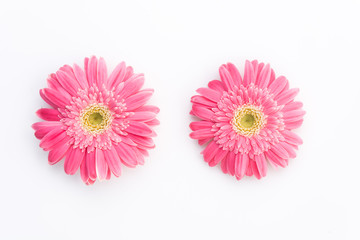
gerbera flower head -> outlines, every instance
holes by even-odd
[[[135,74],[130,66],[126,66],[124,62],[120,63],[108,77],[106,63],[103,58],[85,58],[83,71],[76,63],[73,67],[67,65],[63,66],[55,73],[50,75],[47,80],[48,87],[40,90],[40,95],[45,102],[49,104],[52,108],[42,108],[37,111],[37,115],[45,121],[34,123],[35,136],[40,140],[40,145],[45,151],[49,151],[48,160],[50,164],[55,164],[65,157],[64,169],[67,174],[75,174],[79,168],[82,180],[87,184],[93,184],[97,178],[101,180],[110,179],[111,173],[117,177],[121,174],[121,166],[134,167],[139,164],[144,164],[144,156],[148,156],[148,150],[155,147],[152,139],[156,134],[151,128],[159,123],[156,117],[159,110],[156,106],[146,105],[153,93],[152,89],[141,89],[144,83],[144,74]]]
[[[196,91],[201,95],[196,95],[191,98],[192,106],[191,114],[202,120],[191,122],[190,127],[193,131],[190,135],[192,139],[197,139],[200,145],[208,144],[202,153],[205,161],[211,166],[215,166],[220,163],[222,171],[235,177],[239,180],[245,176],[254,176],[259,179],[267,175],[267,162],[275,166],[284,167],[288,165],[288,159],[297,157],[295,151],[302,141],[292,130],[301,126],[305,112],[302,109],[302,103],[294,100],[299,90],[289,88],[288,80],[282,76],[276,78],[274,72],[268,65],[256,61],[246,61],[244,74],[242,78],[236,67],[230,63],[222,65],[219,70],[221,80],[210,81],[207,88],[200,88]]]

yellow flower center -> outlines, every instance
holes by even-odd
[[[81,112],[80,116],[82,127],[88,132],[94,135],[100,134],[101,133],[107,129],[108,129],[111,123],[113,118],[111,113],[107,107],[99,104],[94,104],[87,107]]]
[[[233,124],[233,129],[238,133],[242,135],[250,137],[259,133],[266,123],[266,119],[263,113],[260,108],[255,106],[250,105],[246,105],[237,109],[231,122],[232,126]]]

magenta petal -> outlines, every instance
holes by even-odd
[[[248,167],[249,160],[248,155],[244,154],[236,154],[235,165],[235,174],[238,179],[239,180],[244,177],[245,174]]]
[[[125,165],[128,167],[135,167],[137,164],[137,157],[133,149],[129,146],[125,144],[119,143],[117,147],[116,145],[115,148],[120,158],[124,165]]]
[[[33,124],[32,127],[35,131],[35,134],[36,138],[41,139],[47,134],[55,128],[62,129],[60,128],[64,125],[61,122],[57,121],[45,121],[43,122],[38,122]]]
[[[76,64],[75,63],[73,68],[76,79],[77,79],[80,86],[80,87],[84,89],[85,88],[89,87],[88,82],[86,78],[85,72]]]
[[[202,129],[194,131],[191,134],[190,132],[190,137],[193,139],[204,139],[214,137],[214,132],[211,131],[211,128],[207,128],[209,129]]]
[[[119,177],[121,174],[121,168],[120,159],[118,154],[113,145],[109,150],[103,151],[104,155],[105,158],[111,172],[117,177]]]
[[[209,88],[217,91],[221,93],[223,93],[225,90],[224,84],[221,81],[217,80],[213,80],[209,82],[208,85]]]
[[[193,121],[195,122],[191,122],[190,125],[191,130],[196,131],[194,130],[205,129],[212,128],[213,124],[212,122],[204,121]]]
[[[284,137],[285,137],[285,141],[291,144],[296,145],[301,145],[303,142],[301,138],[294,133],[290,131],[286,130],[285,130],[281,132]]]
[[[239,87],[240,83],[241,85],[242,80],[241,76],[238,70],[235,66],[235,65],[231,63],[227,63],[227,69],[231,76],[234,84],[238,87]]]
[[[60,161],[60,160],[64,158],[70,147],[70,145],[66,143],[69,141],[69,138],[64,138],[63,140],[58,143],[54,149],[49,152],[48,159],[49,164],[53,165]]]
[[[131,111],[136,109],[144,105],[151,97],[153,93],[153,90],[143,90],[129,97],[125,100],[126,108],[127,106],[127,111]]]
[[[150,136],[154,133],[153,132],[150,127],[147,124],[140,122],[133,121],[129,123],[130,125],[130,126],[126,128],[126,132],[131,133],[135,135],[142,136],[146,136],[144,137]]]
[[[125,81],[124,86],[121,90],[121,92],[119,88],[116,88],[115,92],[117,95],[118,93],[120,98],[124,98],[125,99],[133,94],[137,93],[141,88],[143,85],[145,80],[143,74],[136,74],[138,75],[133,75],[129,80]]]
[[[260,88],[267,88],[270,81],[271,73],[271,69],[269,64],[267,64],[262,70],[259,76],[259,84],[258,84]]]
[[[86,74],[89,86],[92,86],[96,84],[97,82],[97,66],[98,62],[96,57],[94,56],[89,59],[91,60],[88,60],[86,70]]]
[[[87,161],[85,160],[84,159],[80,165],[80,172],[81,178],[84,183],[88,183],[89,177],[88,169],[86,165],[87,163]],[[86,159],[86,155],[85,158]]]
[[[261,155],[256,155],[255,154],[254,159],[256,163],[257,168],[261,177],[265,177],[267,172],[267,165],[265,157],[263,154],[259,154]]]
[[[144,137],[131,134],[129,134],[129,138],[141,148],[154,148],[155,146],[154,142],[153,142],[152,138]]]
[[[194,115],[204,120],[212,120],[213,116],[214,116],[214,112],[213,111],[206,108],[195,105],[193,105],[192,111]]]
[[[107,79],[107,69],[105,61],[102,57],[100,57],[98,62],[97,69],[97,75],[96,79],[97,83],[97,86],[102,86],[105,82]]]
[[[203,153],[205,162],[210,162],[215,156],[219,150],[219,148],[217,144],[213,141],[204,149],[205,150],[201,153]]]
[[[48,100],[52,103],[51,106],[56,106],[53,108],[59,108],[57,107],[65,108],[65,106],[69,104],[68,100],[64,97],[54,90],[49,88],[44,88],[46,89],[42,89],[42,91],[44,95]]]
[[[140,107],[136,110],[139,111],[149,111],[157,114],[161,111],[160,110],[158,107],[150,105],[145,105]]]
[[[58,121],[60,120],[59,115],[60,114],[58,110],[46,108],[41,108],[35,113],[42,119],[48,121]]]
[[[89,177],[93,180],[95,180],[97,178],[96,165],[96,152],[94,151],[91,152],[86,154],[85,158],[87,169],[88,174],[89,172]]]
[[[126,72],[126,66],[124,62],[119,63],[110,75],[107,81],[107,87],[110,89],[112,89],[116,83],[116,85],[117,85],[121,83],[124,79]]]
[[[255,79],[253,67],[251,63],[249,62],[251,61],[246,61],[245,66],[244,76],[243,80],[243,84],[244,86],[248,86],[250,83],[254,83],[255,81]]]
[[[71,78],[68,74],[63,71],[60,70],[56,72],[56,75],[60,83],[66,91],[70,93],[73,97],[74,96],[76,95],[78,90],[80,87],[75,79]]]
[[[274,80],[272,84],[270,84],[269,89],[272,93],[275,97],[276,96],[284,90],[286,90],[286,87],[288,83],[288,81],[285,77],[281,76]]]
[[[147,111],[140,111],[138,112],[133,112],[135,113],[131,116],[127,118],[131,120],[133,121],[137,121],[144,122],[150,121],[156,118],[156,113],[151,112]]]
[[[252,172],[257,179],[261,179],[261,176],[258,169],[256,162],[254,160],[250,160],[250,164],[252,171]]]
[[[65,159],[64,168],[65,172],[70,175],[71,175],[75,174],[83,160],[86,153],[78,148],[74,149],[75,148],[70,148],[68,153]]]
[[[214,102],[215,102],[219,101],[222,95],[222,93],[218,91],[208,88],[201,88],[197,89],[197,92],[202,95],[206,98]]]
[[[191,98],[191,102],[195,104],[201,104],[208,107],[216,107],[217,105],[216,103],[202,96],[196,95]]]
[[[96,165],[97,175],[100,181],[101,180],[105,180],[108,172],[108,166],[105,160],[105,159],[104,155],[103,150],[101,150],[97,148],[95,153]]]
[[[52,150],[54,146],[55,145],[62,140],[67,137],[66,131],[60,128],[55,128],[52,130],[41,139],[40,143],[40,147],[44,149],[45,150]]]

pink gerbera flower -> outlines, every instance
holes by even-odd
[[[75,63],[73,67],[66,65],[59,69],[55,74],[51,74],[48,78],[48,88],[40,89],[40,96],[53,108],[42,108],[37,111],[37,115],[45,121],[33,124],[35,135],[40,140],[40,145],[45,151],[49,151],[48,160],[50,164],[55,164],[65,157],[64,168],[66,173],[71,175],[76,173],[79,168],[82,180],[87,184],[93,184],[97,178],[101,180],[110,178],[112,172],[117,178],[121,173],[121,164],[131,168],[144,163],[144,156],[148,155],[147,150],[155,147],[152,138],[155,134],[151,127],[159,123],[155,115],[160,111],[156,106],[145,105],[153,93],[152,89],[140,90],[144,82],[144,74],[134,74],[131,66],[126,67],[124,62],[120,63],[108,77],[105,61],[101,58],[85,58],[84,71]]]
[[[288,165],[288,159],[297,157],[295,151],[303,141],[291,130],[301,126],[305,112],[301,109],[302,103],[294,100],[299,90],[289,88],[288,80],[282,76],[275,78],[274,72],[269,65],[265,65],[256,61],[246,61],[243,79],[236,67],[230,63],[221,66],[219,70],[221,81],[217,80],[210,81],[207,88],[200,88],[196,91],[201,95],[194,95],[191,100],[193,104],[191,114],[202,119],[191,123],[190,127],[193,131],[190,135],[192,139],[197,139],[200,145],[209,143],[202,153],[209,166],[214,166],[221,162],[222,171],[236,177],[239,181],[245,175],[250,176],[254,175],[259,179],[267,174],[267,161],[276,166],[284,167]]]

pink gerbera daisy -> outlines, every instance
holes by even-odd
[[[190,123],[190,127],[193,131],[190,135],[192,139],[197,139],[200,145],[209,143],[202,153],[209,166],[214,166],[221,162],[221,168],[223,172],[234,176],[239,180],[245,175],[250,176],[254,175],[259,179],[267,174],[267,161],[276,166],[284,167],[288,165],[288,159],[297,157],[295,151],[303,141],[291,130],[301,126],[305,112],[301,109],[302,103],[294,100],[299,90],[289,88],[288,80],[282,76],[276,78],[274,72],[269,65],[265,65],[256,61],[246,61],[243,79],[236,67],[230,63],[221,66],[219,70],[221,81],[217,80],[210,81],[207,88],[200,88],[196,91],[201,95],[194,95],[191,100],[193,104],[191,114],[202,120]]]
[[[108,77],[105,61],[101,58],[85,58],[84,71],[76,64],[72,67],[68,65],[61,67],[55,74],[51,74],[47,79],[48,87],[40,90],[40,94],[44,101],[53,108],[42,108],[37,111],[37,115],[45,121],[33,124],[35,135],[40,140],[40,145],[45,151],[49,151],[48,160],[50,164],[55,164],[65,157],[64,169],[67,174],[75,174],[79,168],[82,180],[87,184],[93,184],[97,178],[101,180],[110,179],[111,173],[117,177],[121,175],[121,164],[131,168],[144,163],[144,156],[148,155],[147,150],[155,147],[152,138],[155,134],[151,127],[159,123],[155,115],[160,111],[156,106],[145,105],[152,95],[153,89],[140,90],[144,82],[144,74],[134,74],[131,66],[126,67],[124,62],[120,63]]]

